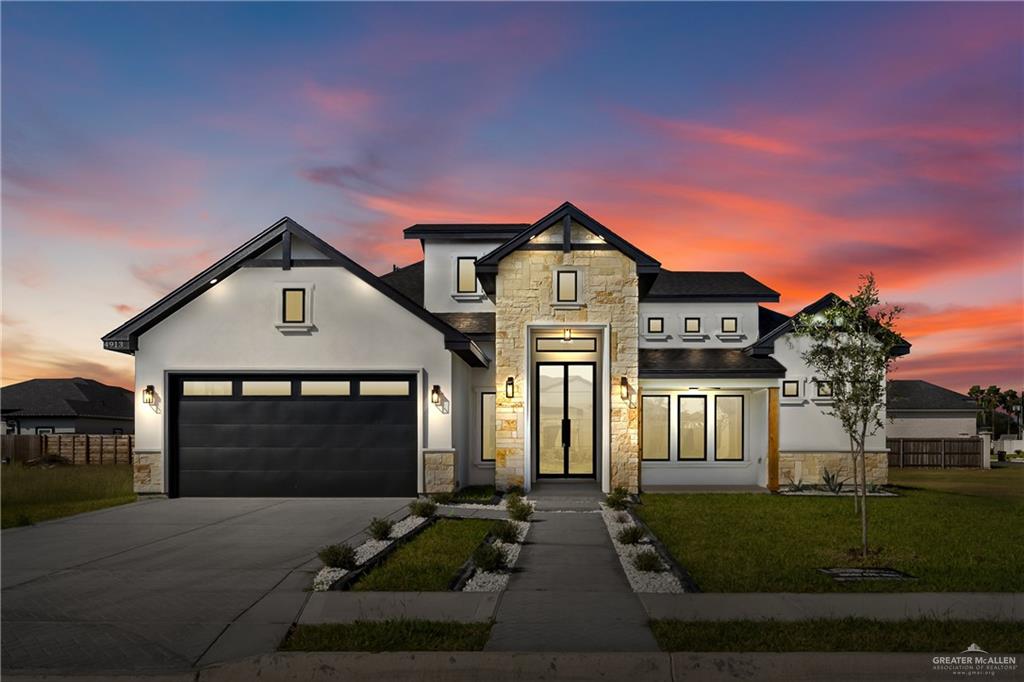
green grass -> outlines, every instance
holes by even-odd
[[[24,525],[132,502],[137,498],[133,492],[132,471],[130,465],[117,465],[34,467],[25,467],[19,464],[0,466],[0,525],[4,528]]]
[[[397,549],[378,566],[356,582],[352,589],[360,591],[446,591],[462,566],[469,558],[475,549],[485,538],[494,524],[493,520],[469,519],[441,519],[406,544]]]
[[[984,621],[950,621],[928,620],[878,621],[851,618],[840,620],[816,620],[792,622],[766,621],[726,621],[692,622],[668,620],[651,620],[651,628],[661,649],[667,651],[712,652],[938,652],[953,654],[963,651],[972,643],[977,643],[988,652],[1009,653],[1024,651],[1024,632],[1019,623]]]
[[[991,469],[955,469],[889,468],[889,479],[891,484],[902,487],[915,488],[977,496],[996,497],[1007,499],[1024,499],[1024,466],[1014,465]]]
[[[481,651],[488,640],[492,624],[488,622],[482,623],[463,623],[405,620],[392,620],[379,622],[362,621],[346,624],[298,625],[281,645],[280,650],[287,651],[366,651],[371,652],[394,651]]]
[[[483,504],[490,503],[496,494],[494,485],[479,485],[477,486],[468,486],[459,490],[454,495],[453,501],[456,503],[470,503]]]
[[[705,592],[993,591],[998,592],[1024,592],[1024,501],[981,497],[909,489],[899,498],[869,498],[869,545],[874,553],[866,562],[859,559],[860,527],[851,498],[729,494],[646,494],[636,511]],[[819,567],[887,566],[916,576],[919,580],[838,583],[814,570]]]

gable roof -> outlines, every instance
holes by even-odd
[[[790,319],[789,316],[763,306],[758,306],[758,337],[760,338],[767,335],[770,332],[786,321]]]
[[[941,411],[962,412],[976,414],[978,407],[974,400],[965,395],[923,380],[891,380],[887,387],[887,411]]]
[[[569,202],[563,204],[505,243],[476,260],[476,273],[496,273],[499,262],[506,256],[527,243],[534,236],[567,219],[578,223],[591,232],[603,238],[605,242],[636,262],[638,274],[653,274],[659,271],[661,263],[631,244]]]
[[[424,262],[422,260],[407,266],[394,268],[392,271],[380,276],[380,279],[419,305],[424,305]]]
[[[788,318],[773,329],[759,337],[757,341],[745,350],[755,355],[769,355],[774,353],[774,341],[784,335],[793,331],[795,319],[804,314],[813,315],[832,306],[834,302],[844,303],[844,299],[833,292],[829,292]],[[901,337],[902,342],[893,349],[892,355],[897,357],[910,353],[911,344]]]
[[[271,264],[290,267],[291,240],[293,236],[306,242],[321,252],[336,265],[344,268],[443,334],[446,349],[456,353],[472,366],[487,367],[488,359],[471,339],[431,313],[417,303],[390,286],[372,273],[288,217],[284,217],[179,287],[157,302],[102,338],[105,349],[128,353],[137,350],[139,336],[231,274],[249,260],[254,260],[278,244],[283,244],[285,255],[281,261]]]
[[[133,392],[124,388],[106,385],[94,380],[76,377],[56,379],[34,379],[6,386],[0,389],[0,400],[3,416],[12,418],[31,417],[82,417],[132,420],[134,413]]]
[[[526,223],[444,223],[442,224],[415,224],[405,229],[403,233],[405,239],[425,239],[430,238],[472,240],[497,240],[504,241],[512,238],[531,226]]]
[[[744,272],[710,271],[672,271],[661,268],[647,292],[641,297],[641,301],[724,301],[747,302],[779,302],[780,294]]]

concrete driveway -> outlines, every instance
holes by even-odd
[[[5,530],[0,537],[2,556],[2,663],[4,671],[77,672],[169,672],[274,650],[306,601],[313,572],[319,567],[315,549],[325,544],[347,540],[359,543],[362,531],[373,516],[403,515],[406,499],[204,499],[150,500],[24,528]]]

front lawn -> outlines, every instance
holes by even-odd
[[[0,525],[4,528],[27,525],[45,520],[63,517],[135,501],[131,465],[99,465],[39,467],[25,467],[19,464],[11,464],[0,467]]]
[[[352,589],[362,591],[447,591],[459,570],[492,529],[495,521],[480,519],[441,519],[406,544],[398,548],[379,565],[356,582]]]
[[[1024,591],[1024,501],[906,489],[900,498],[869,498],[869,545],[876,553],[865,562],[859,558],[860,527],[851,498],[729,494],[645,494],[636,511],[705,592],[995,591],[1014,592]],[[838,583],[815,570],[819,568],[860,566],[889,567],[917,576],[918,580]]]
[[[279,647],[284,651],[363,651],[372,652],[395,651],[481,651],[489,638],[492,623],[463,623],[405,620],[393,620],[380,622],[362,621],[345,624],[298,625]]]
[[[917,488],[961,494],[1012,499],[1024,499],[1024,466],[1011,465],[990,469],[964,469],[952,468],[942,469],[920,468],[889,468],[889,481],[894,485],[902,487]]]
[[[666,620],[651,621],[650,625],[660,648],[665,651],[709,652],[930,652],[959,653],[976,641],[988,652],[1007,653],[1024,651],[1024,632],[1019,623],[984,621],[948,621],[932,620],[878,621],[850,618],[841,620],[816,620],[792,622],[766,621],[719,621],[697,622]]]
[[[477,486],[467,486],[454,493],[453,498],[453,502],[457,504],[475,503],[476,504],[487,504],[491,503],[496,493],[495,486],[491,485],[479,485]]]

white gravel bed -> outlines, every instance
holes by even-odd
[[[484,510],[492,510],[503,511],[507,508],[505,500],[503,498],[499,503],[495,504],[469,503],[454,503],[443,505],[438,506],[455,509]]]
[[[489,572],[477,570],[464,586],[462,591],[469,592],[495,592],[504,590],[507,586],[510,576],[510,572],[516,563],[520,554],[523,543],[528,533],[530,526],[529,522],[510,520],[519,528],[519,543],[511,543],[495,542],[496,546],[504,551],[506,559],[506,570],[498,572]]]
[[[653,549],[650,541],[642,541],[634,545],[625,545],[617,542],[617,534],[624,528],[635,525],[631,520],[621,524],[616,518],[621,514],[625,515],[625,512],[613,510],[602,504],[601,514],[610,535],[612,543],[634,592],[653,593],[682,593],[684,590],[677,577],[668,569],[658,572],[637,570],[633,564],[633,556],[646,549]]]
[[[399,539],[427,521],[427,518],[409,515],[393,526],[388,540],[376,540],[370,537],[355,549],[355,558],[357,566],[361,566]],[[349,570],[338,568],[330,568],[325,566],[321,568],[314,578],[313,591],[328,591],[332,585],[347,574]]]
[[[815,496],[838,497],[849,497],[855,494],[853,490],[844,490],[837,494],[830,491],[817,489],[809,489],[800,491],[786,490],[780,490],[779,494],[783,496]],[[893,492],[884,490],[879,490],[872,492],[868,492],[866,496],[873,497],[898,497],[899,495]]]

